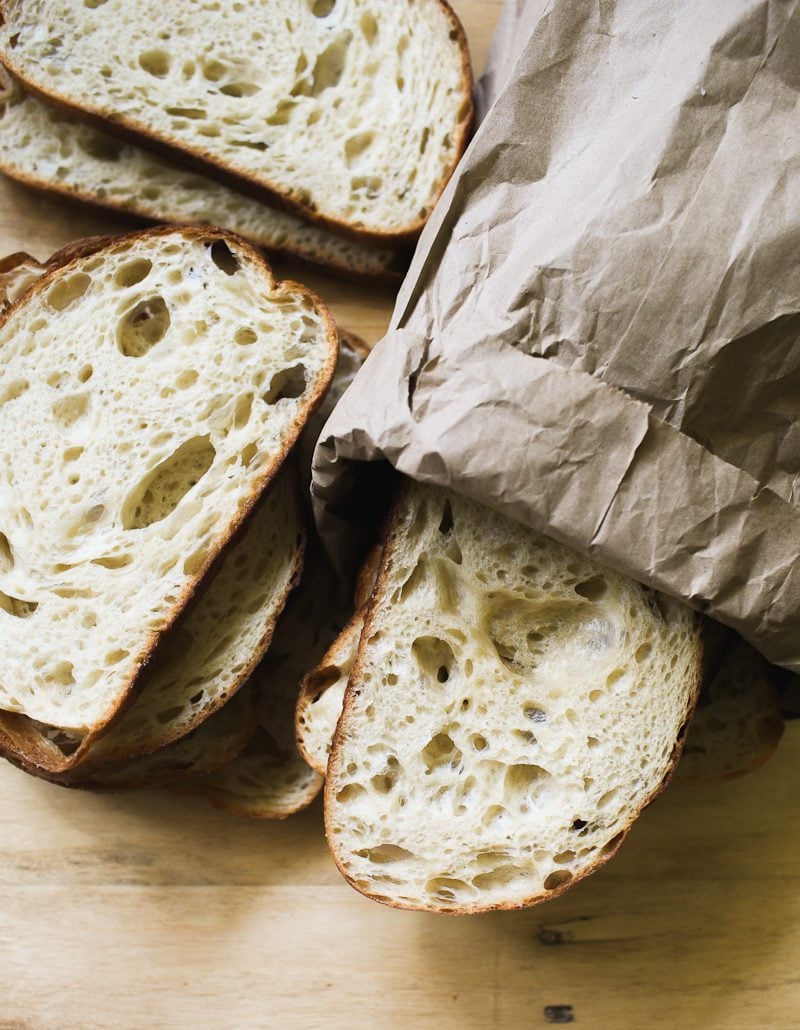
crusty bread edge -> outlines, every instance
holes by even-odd
[[[28,77],[6,50],[0,50],[0,62],[23,86],[36,96],[111,135],[137,144],[174,160],[179,157],[189,166],[272,206],[281,208],[297,215],[310,223],[322,225],[334,232],[360,242],[401,246],[414,243],[428,218],[419,218],[400,230],[359,229],[333,216],[324,216],[312,207],[281,190],[270,180],[259,181],[250,173],[242,172],[222,159],[211,160],[176,139],[154,133],[146,127],[132,121],[124,124],[90,105],[79,106],[59,93],[44,88]],[[431,201],[431,212],[463,156],[472,131],[475,113],[472,68],[466,34],[460,21],[447,0],[435,0],[442,9],[451,26],[450,38],[459,46],[467,111],[454,146],[453,160],[442,176],[441,186]],[[0,0],[0,25],[5,24],[7,0]]]
[[[164,770],[152,773],[146,777],[131,775],[129,779],[117,781],[112,787],[103,781],[104,768],[98,777],[92,776],[83,778],[77,773],[51,773],[33,766],[16,756],[12,757],[4,756],[15,767],[37,778],[61,787],[78,790],[88,790],[99,793],[124,793],[136,790],[152,789],[166,786],[175,780],[185,776],[202,776],[211,774],[233,761],[244,749],[252,738],[257,726],[254,699],[249,702],[244,726],[227,751],[218,756],[210,765],[192,772],[181,770]],[[113,765],[127,766],[127,760]],[[0,729],[0,745],[2,745],[3,733]]]
[[[313,291],[290,280],[277,281],[264,257],[242,237],[225,230],[194,227],[157,227],[115,238],[107,245],[107,236],[71,245],[54,255],[54,264],[48,263],[41,278],[36,281],[0,315],[0,329],[34,291],[43,291],[56,275],[60,274],[77,261],[98,250],[129,245],[140,239],[178,234],[189,239],[222,241],[245,253],[264,274],[271,291],[303,295],[321,314],[326,326],[329,349],[328,360],[316,388],[299,410],[295,424],[274,460],[265,467],[259,480],[230,523],[227,532],[220,535],[196,575],[188,582],[173,606],[163,628],[150,634],[132,661],[136,667],[114,703],[109,705],[101,721],[88,729],[87,741],[96,739],[100,731],[108,729],[116,716],[122,711],[124,702],[130,700],[139,684],[142,672],[152,657],[161,638],[172,627],[195,594],[209,571],[235,541],[256,503],[283,464],[305,425],[321,402],[333,376],[338,352],[338,332],[328,308]],[[74,767],[74,762],[67,760],[43,767],[53,772],[62,772]]]
[[[394,900],[361,888],[344,868],[344,863],[336,848],[330,818],[333,801],[333,773],[339,772],[341,762],[341,751],[349,715],[359,694],[365,646],[371,633],[376,614],[377,602],[387,577],[389,556],[399,528],[399,515],[403,494],[392,507],[385,534],[375,586],[367,607],[361,639],[345,693],[342,711],[333,738],[324,786],[324,829],[330,853],[343,878],[358,893],[389,908],[443,915],[476,915],[494,911],[522,910],[558,897],[598,870],[615,856],[627,838],[635,821],[667,787],[678,764],[688,729],[696,707],[702,681],[702,637],[696,664],[695,685],[684,712],[677,738],[664,775],[623,828],[604,848],[599,856],[569,881],[546,893],[533,895],[518,902],[466,905],[447,907]],[[692,616],[697,623],[697,614]]]

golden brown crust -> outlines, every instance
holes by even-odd
[[[391,908],[445,915],[475,915],[495,911],[507,911],[524,909],[558,897],[606,864],[619,850],[626,839],[638,815],[656,799],[668,785],[680,758],[687,730],[695,709],[701,686],[703,659],[701,646],[696,665],[695,687],[684,712],[684,719],[663,778],[647,797],[639,810],[615,837],[604,846],[599,857],[584,869],[574,874],[571,880],[543,894],[534,895],[519,902],[504,904],[481,904],[444,908],[421,903],[401,902],[367,891],[349,875],[335,846],[330,820],[335,775],[341,767],[341,746],[344,740],[349,715],[360,692],[362,670],[365,646],[372,631],[377,603],[387,576],[393,541],[398,531],[400,504],[399,499],[394,505],[389,517],[374,589],[367,609],[359,646],[346,690],[342,712],[333,737],[324,789],[324,827],[329,850],[338,869],[349,885],[369,899]]]
[[[193,579],[186,584],[162,630],[151,633],[132,661],[134,670],[115,701],[109,706],[101,720],[90,728],[78,751],[73,756],[66,756],[52,744],[45,747],[44,740],[32,726],[20,726],[20,720],[26,718],[0,712],[0,754],[20,760],[52,773],[62,773],[77,767],[88,753],[94,741],[107,732],[139,689],[143,672],[152,658],[159,642],[172,627],[204,583],[208,574],[235,541],[257,502],[272,481],[294,445],[304,426],[321,402],[333,376],[338,350],[338,333],[332,317],[326,306],[312,291],[289,280],[278,283],[263,256],[244,239],[224,230],[193,227],[160,227],[113,238],[109,241],[104,237],[81,241],[58,252],[37,281],[0,316],[0,330],[17,308],[33,293],[43,291],[55,276],[90,254],[102,249],[124,248],[139,240],[177,234],[186,239],[221,241],[244,254],[264,275],[272,291],[301,295],[316,308],[324,318],[327,330],[328,360],[317,386],[298,413],[295,425],[272,463],[266,466],[259,481],[241,506],[238,513],[210,551],[203,565]],[[38,738],[38,743],[31,738],[34,733]]]
[[[450,38],[459,46],[466,107],[454,150],[453,160],[443,176],[440,189],[431,202],[429,214],[398,231],[361,230],[337,218],[323,216],[310,205],[283,191],[268,179],[258,180],[250,173],[240,171],[221,159],[212,161],[177,140],[154,133],[148,127],[131,120],[125,124],[89,104],[79,106],[58,93],[45,89],[27,76],[7,51],[0,51],[0,59],[7,70],[28,90],[41,99],[120,139],[132,142],[172,159],[179,155],[186,164],[272,206],[284,209],[301,217],[312,224],[319,224],[341,235],[360,242],[402,246],[414,243],[455,170],[465,150],[473,128],[475,110],[471,61],[465,30],[447,0],[436,0],[443,10],[451,26]],[[4,5],[0,0],[0,19],[3,19]]]
[[[204,755],[199,756],[188,772],[185,768],[165,766],[159,770],[141,771],[141,761],[137,759],[118,762],[102,768],[99,772],[83,775],[83,769],[62,774],[49,773],[18,758],[8,758],[10,762],[23,771],[56,785],[68,788],[113,793],[167,786],[176,779],[193,775],[209,775],[233,761],[247,745],[255,732],[257,726],[254,699],[251,694],[243,708],[238,734],[230,737],[227,749],[217,751],[213,759],[206,759]],[[109,776],[114,778],[109,782]]]

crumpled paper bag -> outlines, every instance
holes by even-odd
[[[389,328],[325,427],[317,449],[312,490],[320,528],[342,569],[356,557],[358,517],[369,511],[386,461],[409,477],[453,487],[731,625],[774,662],[800,672],[800,29],[800,4],[786,0],[727,0],[723,3],[650,0],[508,0],[479,93],[480,127],[421,239]]]

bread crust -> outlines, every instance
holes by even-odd
[[[260,180],[220,159],[212,160],[174,138],[155,132],[131,119],[125,124],[94,106],[76,104],[59,93],[44,88],[26,74],[8,51],[0,50],[0,60],[7,70],[29,91],[43,100],[120,139],[132,142],[172,159],[180,155],[186,165],[213,177],[254,198],[295,214],[313,224],[318,224],[356,241],[399,246],[410,245],[415,241],[427,221],[427,217],[417,219],[401,230],[387,231],[359,229],[340,219],[322,215],[310,205],[283,191],[272,181],[265,178]],[[464,97],[467,109],[455,143],[453,160],[443,176],[439,189],[431,203],[431,212],[440,197],[465,151],[474,126],[475,108],[471,59],[465,32],[460,21],[447,0],[434,0],[443,11],[451,27],[450,36],[459,49]],[[9,0],[0,0],[0,24],[4,23]]]
[[[43,274],[0,315],[0,329],[31,295],[45,290],[56,276],[87,256],[103,249],[124,248],[140,240],[179,234],[184,239],[222,241],[234,251],[242,252],[263,274],[271,291],[301,296],[320,312],[327,330],[328,358],[316,387],[299,412],[295,425],[272,462],[266,466],[260,478],[224,532],[220,534],[200,569],[186,584],[173,606],[161,630],[152,632],[132,659],[133,670],[114,701],[107,708],[102,719],[89,727],[77,755],[56,757],[57,748],[48,744],[46,749],[41,738],[31,725],[21,726],[18,721],[25,718],[9,712],[0,714],[0,753],[11,759],[15,757],[45,772],[62,773],[77,767],[95,741],[108,731],[141,686],[142,677],[160,642],[199,592],[208,575],[244,529],[247,519],[284,462],[308,420],[319,405],[332,379],[338,352],[338,334],[329,310],[313,291],[290,280],[277,281],[264,257],[240,236],[224,230],[184,226],[149,229],[114,238],[97,237],[71,244],[54,255],[46,264]]]
[[[142,774],[139,769],[141,762],[136,758],[115,763],[84,776],[83,769],[62,774],[50,773],[29,764],[18,757],[8,757],[8,761],[23,771],[47,782],[70,789],[83,790],[104,793],[120,793],[136,790],[163,787],[184,776],[207,775],[215,772],[235,759],[252,739],[257,727],[254,698],[250,696],[245,708],[238,735],[232,738],[226,750],[218,752],[213,760],[202,759],[188,772],[183,769],[164,769]],[[113,783],[109,783],[107,778],[109,774],[114,777]],[[0,744],[3,740],[3,733],[0,729]]]
[[[606,844],[598,858],[582,870],[575,873],[570,881],[542,894],[536,894],[517,902],[452,906],[398,901],[364,889],[347,872],[343,858],[337,850],[331,820],[335,775],[341,768],[343,743],[347,729],[348,717],[362,686],[365,645],[371,633],[376,616],[377,602],[387,578],[392,545],[399,528],[402,491],[391,511],[386,529],[375,586],[367,607],[361,639],[345,693],[343,707],[332,742],[324,791],[324,827],[330,853],[341,874],[351,887],[369,899],[394,909],[425,912],[441,915],[475,915],[495,911],[521,910],[558,897],[606,864],[620,849],[638,815],[660,795],[670,782],[681,755],[687,731],[696,707],[702,680],[702,645],[699,650],[696,666],[695,688],[687,703],[676,742],[662,780],[645,799],[638,813],[634,814],[620,832]]]

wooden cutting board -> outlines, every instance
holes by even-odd
[[[197,802],[158,792],[108,798],[67,791],[30,778],[10,766],[0,766],[0,1029],[75,1030],[143,1028],[337,1028],[522,1029],[572,1021],[585,1028],[795,1028],[800,1023],[800,826],[796,822],[800,728],[791,726],[777,755],[764,769],[738,782],[700,788],[674,786],[641,819],[621,854],[608,867],[561,898],[530,911],[458,919],[391,911],[361,898],[343,883],[326,853],[319,806],[280,825],[235,820]],[[0,182],[0,254],[23,248],[41,258],[78,236],[126,229]],[[324,276],[305,276],[333,309],[340,324],[375,342],[387,325],[393,297],[385,290],[343,285]],[[468,28],[476,67],[482,67],[499,0],[454,3]]]

